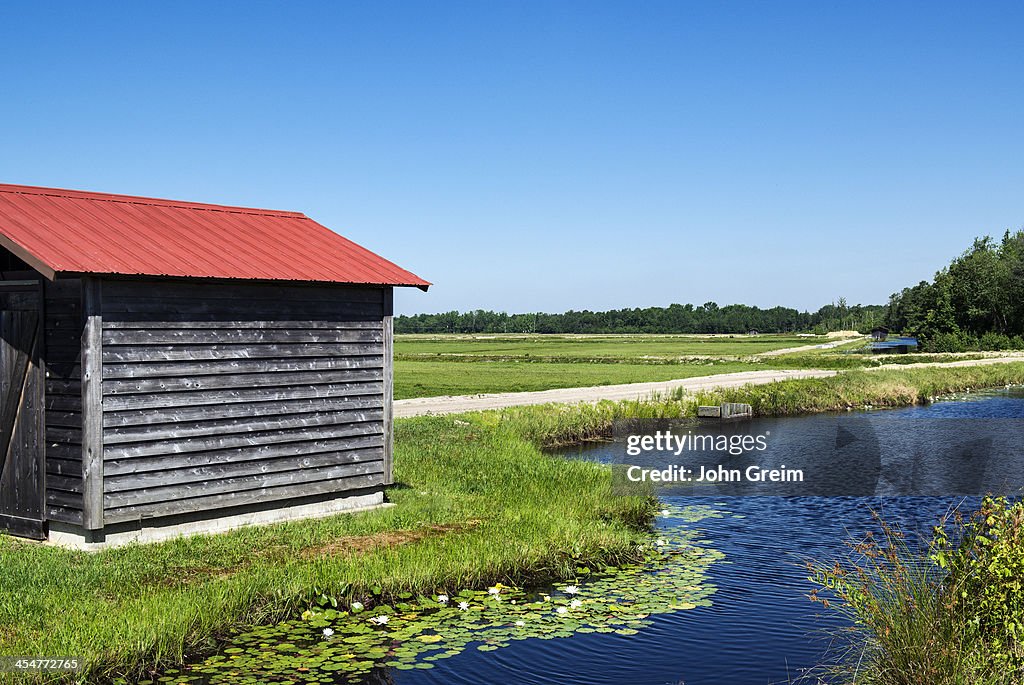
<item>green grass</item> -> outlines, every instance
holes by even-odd
[[[844,557],[808,563],[809,574],[819,587],[809,597],[846,619],[854,627],[835,633],[829,660],[817,669],[826,682],[853,685],[1018,685],[1024,678],[1024,585],[1020,580],[1024,571],[1024,505],[988,496],[973,515],[957,510],[938,521],[932,539],[910,543],[901,529],[879,521],[880,530],[868,537],[850,540],[850,553]]]
[[[885,370],[853,370],[829,378],[792,380],[742,388],[724,389],[698,394],[692,400],[704,404],[716,404],[722,402],[742,402],[751,404],[756,414],[780,416],[814,412],[839,411],[868,407],[879,408],[904,406],[927,403],[932,398],[955,392],[1024,383],[1024,362],[972,367],[946,368],[917,368]]]
[[[567,335],[407,335],[395,337],[395,399],[447,395],[527,391],[669,380],[769,368],[791,368],[776,362],[779,357],[758,361],[750,357],[762,352],[823,343],[827,338],[786,335],[742,336],[616,335],[572,336]]]
[[[408,361],[397,360],[395,364],[394,387],[395,399],[446,395],[547,390],[555,388],[578,387],[670,380],[772,367],[740,362],[698,361],[687,364],[618,364],[544,363],[481,361],[475,362],[441,361]]]
[[[405,591],[429,592],[438,587],[479,587],[497,581],[514,583],[570,577],[578,563],[629,559],[650,512],[650,501],[610,496],[608,472],[601,465],[552,459],[539,452],[540,447],[606,434],[615,418],[692,415],[698,402],[749,401],[760,414],[777,414],[915,403],[946,392],[1024,382],[1023,363],[985,367],[852,372],[830,379],[789,381],[707,394],[637,402],[519,408],[450,417],[428,417],[396,421],[396,477],[401,484],[389,492],[396,506],[382,511],[240,530],[231,533],[86,554],[0,537],[0,654],[85,656],[92,677],[135,672],[144,667],[178,662],[187,651],[209,648],[217,636],[242,625],[271,621],[293,612],[323,593],[338,597],[363,596],[377,585],[386,596]]]
[[[552,446],[607,437],[615,420],[626,418],[675,418],[696,416],[697,406],[734,402],[751,404],[756,415],[780,416],[870,408],[900,407],[926,403],[935,397],[967,390],[1024,384],[1024,362],[975,367],[906,369],[869,371],[852,370],[830,378],[785,380],[766,384],[714,390],[692,394],[673,392],[667,397],[646,401],[611,402],[607,401],[591,404],[530,406],[509,408],[493,413],[538,444]]]
[[[930,354],[879,355],[849,353],[865,345],[864,340],[842,343],[831,349],[812,349],[765,357],[750,356],[767,351],[819,344],[827,340],[823,337],[767,336],[530,336],[407,335],[396,338],[395,399],[451,395],[528,391],[671,380],[755,370],[815,369],[844,370],[876,368],[880,366],[953,361],[949,356]],[[958,355],[955,360],[980,359],[986,355]]]
[[[520,358],[524,357],[589,359],[596,358],[631,359],[648,356],[670,358],[701,356],[746,356],[779,349],[818,344],[829,341],[825,336],[802,337],[791,335],[762,335],[756,336],[734,335],[524,335],[397,335],[395,339],[395,355],[402,359],[419,358],[440,355],[460,355],[506,358]]]
[[[766,358],[757,362],[756,366],[778,369],[827,369],[836,370],[859,369],[871,369],[886,366],[902,366],[925,363],[944,363],[956,361],[983,359],[987,355],[981,354],[964,354],[953,357],[939,354],[916,353],[904,354],[853,354],[838,352],[816,350],[812,352],[793,353]]]
[[[335,596],[364,595],[377,585],[385,595],[441,587],[480,587],[487,583],[571,577],[577,564],[587,560],[617,561],[634,554],[638,532],[650,515],[649,501],[610,496],[607,472],[596,465],[548,459],[512,425],[484,416],[460,418],[421,418],[396,422],[396,477],[401,484],[389,492],[396,506],[382,511],[263,527],[89,554],[53,548],[0,536],[0,654],[83,656],[89,665],[91,678],[178,662],[187,651],[209,648],[215,636],[245,624],[272,621],[294,611],[322,592]]]

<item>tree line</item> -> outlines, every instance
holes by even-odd
[[[947,266],[936,273],[932,281],[923,281],[891,296],[885,319],[890,329],[917,335],[925,349],[932,351],[962,351],[976,349],[1024,349],[1024,231],[1007,231],[1000,242],[988,236],[975,239],[971,247]]]
[[[837,330],[869,330],[882,321],[886,313],[885,305],[848,305],[843,297],[813,313],[779,306],[767,309],[739,304],[720,306],[713,302],[695,306],[691,304],[672,304],[667,307],[632,308],[605,311],[573,310],[562,313],[536,313],[514,314],[484,310],[465,312],[455,311],[394,317],[395,333],[591,333],[689,333],[693,334],[761,332],[765,333],[813,332],[824,333]]]

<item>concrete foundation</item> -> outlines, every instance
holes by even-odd
[[[96,551],[131,544],[141,544],[164,541],[184,536],[221,533],[248,526],[269,524],[297,520],[323,518],[341,513],[354,513],[392,506],[384,502],[384,493],[379,490],[319,501],[298,501],[291,504],[279,503],[276,507],[245,511],[225,511],[224,515],[208,518],[216,512],[206,512],[206,518],[188,520],[178,517],[163,519],[146,519],[136,523],[111,526],[100,531],[86,531],[78,527],[52,523],[46,544],[85,551]]]

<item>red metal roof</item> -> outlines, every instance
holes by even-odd
[[[428,287],[430,283],[345,238],[300,213],[225,206],[100,193],[0,184],[0,244],[51,279],[58,273],[83,273],[294,281]]]

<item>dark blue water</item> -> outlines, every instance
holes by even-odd
[[[701,528],[711,545],[725,553],[728,561],[712,566],[711,582],[718,587],[712,606],[655,617],[653,625],[632,636],[582,634],[559,640],[524,640],[494,652],[468,652],[436,663],[432,671],[393,671],[394,684],[427,684],[536,683],[662,685],[761,685],[793,682],[808,669],[829,658],[827,632],[842,625],[834,614],[822,615],[822,608],[805,597],[813,587],[801,562],[810,559],[822,560],[844,556],[850,538],[878,528],[871,515],[873,509],[911,535],[927,536],[941,516],[960,504],[968,508],[977,501],[946,497],[737,497],[733,498],[678,498],[671,502],[678,505],[705,504],[730,513],[724,517],[691,524],[670,518],[659,518],[658,527],[687,526]],[[887,412],[885,417],[1024,419],[1024,393],[1009,391]],[[605,460],[601,444],[573,453],[574,458]],[[885,421],[894,430],[900,430],[900,422]]]

